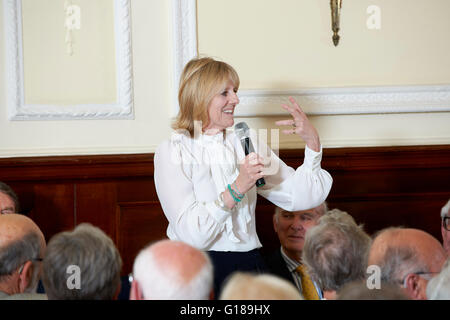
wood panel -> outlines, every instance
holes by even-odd
[[[34,185],[33,206],[29,214],[30,218],[40,227],[47,241],[50,240],[53,235],[61,231],[72,229],[75,225],[74,206],[75,202],[73,185],[64,183],[39,183]],[[23,198],[23,195],[19,194],[20,200]]]
[[[117,208],[119,220],[117,224],[118,248],[121,253],[124,265],[123,269],[131,272],[134,259],[141,249],[150,243],[158,240],[166,238],[166,231],[168,223],[158,202],[136,202],[132,203],[120,203]]]
[[[159,204],[153,180],[153,153],[130,155],[67,156],[0,159],[0,180],[10,184],[18,193],[23,213],[34,219],[44,232],[47,241],[57,232],[70,229],[82,222],[89,222],[103,229],[116,243],[124,261],[123,275],[129,273],[135,256],[141,248],[150,242],[166,237],[167,222]],[[334,182],[328,201],[330,207],[348,211],[370,234],[390,225],[401,225],[423,229],[440,239],[439,215],[440,209],[450,197],[450,145],[436,146],[421,146],[325,149],[322,164],[332,175]],[[260,197],[257,207],[257,231],[266,251],[278,247],[278,241],[272,225],[273,204]],[[304,150],[280,150],[280,156],[289,166],[298,167],[302,162]]]

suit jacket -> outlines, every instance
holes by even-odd
[[[280,248],[276,250],[271,254],[266,257],[265,258],[265,262],[269,273],[276,275],[280,277],[289,281],[296,287],[296,285],[290,271],[288,269],[285,261],[281,255]]]

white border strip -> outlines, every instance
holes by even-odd
[[[239,92],[240,104],[236,111],[236,117],[271,116],[285,115],[287,113],[279,106],[283,103],[288,103],[288,97],[291,96],[295,98],[306,113],[314,115],[359,114],[404,113],[439,112],[450,111],[450,86],[419,86],[393,87],[363,87],[308,89],[301,90],[279,91],[249,90],[243,90]]]
[[[171,117],[175,117],[178,113],[179,108],[178,101],[178,93],[180,76],[185,65],[188,61],[197,56],[197,37],[196,0],[172,0],[173,43],[174,47],[173,56],[174,71],[173,72],[173,79],[174,83],[173,88],[173,98],[174,104],[171,113]]]
[[[450,111],[450,84],[437,86],[394,86],[372,87],[325,88],[315,89],[297,89],[277,91],[259,90],[239,90],[240,104],[236,110],[235,117],[277,116],[286,114],[279,106],[283,103],[288,103],[288,96],[293,96],[300,104],[306,113],[314,115],[365,114],[402,113],[445,112]],[[186,62],[197,55],[196,18],[196,5],[195,0],[173,0],[174,43],[175,47],[174,56],[174,91],[175,103],[171,116],[177,115],[179,109],[177,101],[179,76]]]
[[[130,0],[114,0],[114,8],[116,59],[117,89],[117,103],[111,104],[52,105],[30,104],[24,104],[24,80],[22,36],[22,19],[21,0],[4,0],[4,9],[6,48],[6,67],[7,99],[8,111],[10,120],[71,120],[80,119],[84,120],[93,119],[134,119],[133,110],[132,60],[131,41],[131,29]]]

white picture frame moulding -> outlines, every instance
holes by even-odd
[[[117,101],[112,104],[88,104],[64,105],[25,104],[22,28],[22,17],[21,0],[3,0],[4,6],[5,35],[6,43],[6,75],[8,116],[9,120],[63,120],[116,119],[134,119],[133,106],[132,56],[131,43],[131,29],[130,0],[114,0],[114,34],[115,40]]]
[[[448,85],[393,86],[354,87],[305,89],[278,90],[239,90],[238,95],[240,99],[240,104],[235,113],[235,117],[283,116],[285,112],[279,105],[288,102],[288,97],[293,96],[307,114],[314,115],[374,114],[393,113],[413,113],[436,112],[450,112],[450,84]],[[196,0],[173,0],[174,60],[174,105],[171,116],[177,115],[179,109],[177,99],[179,78],[185,64],[191,59],[197,55],[197,35]]]

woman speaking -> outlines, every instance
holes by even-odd
[[[278,125],[291,126],[292,129],[282,130],[286,134],[296,134],[306,142],[304,163],[295,170],[284,163],[263,142],[255,143],[255,152],[246,155],[236,134],[230,129],[234,124],[234,112],[239,102],[237,94],[240,81],[236,72],[229,64],[206,57],[194,59],[187,63],[180,78],[179,101],[180,111],[172,127],[174,131],[171,138],[158,145],[154,158],[156,190],[165,215],[169,223],[166,235],[171,239],[183,241],[208,253],[214,266],[215,290],[217,295],[224,279],[234,271],[264,271],[264,264],[259,252],[261,245],[256,232],[255,213],[257,193],[287,211],[303,210],[318,206],[325,200],[331,188],[332,178],[320,165],[322,154],[318,133],[292,97],[289,104],[281,106],[292,115],[292,119],[277,121]],[[266,184],[256,187],[255,182],[263,177]],[[272,170],[267,173],[267,162]]]

